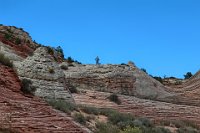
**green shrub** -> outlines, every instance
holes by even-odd
[[[185,79],[188,79],[194,75],[190,72],[187,72],[184,76]]]
[[[160,77],[154,76],[156,77],[152,77],[161,83],[163,83],[163,81],[161,77]]]
[[[176,128],[180,128],[185,126],[184,122],[179,120],[173,120],[172,122],[173,126],[174,124]]]
[[[191,127],[182,127],[178,129],[177,132],[178,133],[199,133],[200,131],[198,131],[198,130]]]
[[[181,85],[183,83],[181,81],[177,81],[176,80],[175,85]]]
[[[60,53],[61,56],[64,60],[64,53],[62,48],[60,47],[62,46],[58,46],[55,50],[59,53]]]
[[[141,68],[141,71],[146,72],[144,73],[148,74],[147,70],[143,68]]]
[[[49,105],[56,109],[64,112],[69,114],[73,111],[77,109],[75,105],[72,103],[70,103],[60,99],[50,99],[46,100]]]
[[[75,113],[73,116],[74,120],[79,123],[85,125],[86,123],[86,119],[83,114],[79,113]]]
[[[135,119],[133,115],[125,113],[114,112],[108,116],[109,121],[114,124],[115,124],[115,125],[123,122],[124,123],[132,121],[134,121],[134,119]]]
[[[54,74],[52,73],[56,73],[55,72],[53,68],[49,68],[49,73]]]
[[[10,40],[12,37],[13,36],[9,33],[10,34],[6,33],[5,32],[4,37],[6,40]]]
[[[133,121],[133,125],[136,127],[143,127],[144,126],[142,122],[143,121],[138,120],[140,119],[136,119]]]
[[[168,120],[164,120],[159,123],[163,126],[170,126],[171,122]]]
[[[109,100],[118,104],[121,104],[121,102],[117,95],[113,93],[114,94],[111,94],[108,98]]]
[[[100,109],[94,107],[84,106],[79,106],[80,109],[84,112],[88,114],[90,114],[99,115],[100,113]]]
[[[0,63],[9,67],[13,67],[13,63],[11,62],[9,58],[5,57],[6,56],[2,53],[0,53]]]
[[[74,59],[70,57],[69,57],[66,59],[69,64],[73,63],[74,61]]]
[[[27,40],[26,43],[30,44],[30,40]]]
[[[152,129],[152,133],[170,133],[172,132],[168,129],[161,127],[157,127]]]
[[[147,118],[139,118],[138,120],[142,122],[143,126],[148,127],[153,127],[154,124],[151,122],[153,121],[151,121]]]
[[[78,89],[77,91],[76,87],[72,86],[70,86],[69,89],[70,92],[73,93],[78,93]]]
[[[142,133],[142,130],[140,128],[136,127],[131,127],[129,126],[122,131],[119,133]]]
[[[100,110],[99,108],[100,114],[100,115],[104,115],[108,117],[114,113],[116,113],[118,112],[110,108],[101,108]]]
[[[61,65],[60,68],[64,70],[68,70],[68,66],[65,65]]]
[[[119,133],[120,131],[117,126],[113,125],[109,123],[106,123],[98,122],[97,121],[96,126],[97,129],[95,133]]]
[[[32,81],[28,79],[22,79],[22,84],[21,91],[26,94],[30,94],[33,95],[36,90],[36,86],[35,88],[32,84]]]
[[[54,55],[54,49],[52,47],[48,46],[47,47],[47,51],[50,55]]]
[[[74,64],[73,63],[69,63],[68,66],[70,67],[74,67]]]
[[[16,38],[15,42],[17,45],[21,44],[21,40],[18,38]]]

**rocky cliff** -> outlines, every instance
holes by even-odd
[[[34,52],[33,56],[31,56],[27,57],[24,61],[15,63],[15,67],[20,78],[23,79],[27,79],[31,81],[32,81],[32,87],[33,85],[36,89],[34,93],[37,96],[48,99],[66,99],[64,100],[73,102],[73,99],[65,83],[65,76],[63,72],[56,61],[55,61],[53,56],[49,53],[48,52],[48,48],[44,47],[40,47]]]

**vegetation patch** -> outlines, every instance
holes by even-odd
[[[49,68],[49,73],[54,74],[55,72],[53,68]]]
[[[4,65],[9,67],[13,67],[13,63],[11,62],[9,58],[5,57],[6,56],[2,53],[0,53],[0,63]]]
[[[96,128],[97,128],[95,133],[119,133],[120,131],[117,126],[113,125],[109,123],[107,123],[97,122],[96,124]]]
[[[60,68],[64,70],[68,70],[68,66],[65,65],[61,65]]]
[[[64,112],[68,114],[71,114],[72,111],[77,110],[76,104],[75,106],[73,103],[67,102],[65,100],[57,99],[49,99],[47,100],[46,100],[49,105],[56,109]]]
[[[48,46],[45,48],[47,48],[47,52],[51,55],[54,55],[54,49],[52,47]]]
[[[32,84],[32,81],[28,79],[22,79],[21,83],[22,81],[22,84],[21,91],[26,94],[30,94],[33,95],[36,90],[36,86],[35,88]]]
[[[142,133],[142,130],[140,128],[136,127],[131,127],[129,126],[122,131],[119,133]]]
[[[117,104],[121,104],[121,102],[119,98],[118,99],[118,95],[113,93],[114,94],[111,94],[108,98],[109,100],[116,103]]]
[[[15,43],[16,44],[18,45],[21,44],[21,40],[18,38],[16,38]]]
[[[86,120],[87,120],[83,114],[79,113],[75,113],[73,116],[74,120],[79,123],[85,125],[86,124]]]

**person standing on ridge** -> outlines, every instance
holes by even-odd
[[[100,60],[98,56],[95,58],[96,64],[97,65],[101,64],[99,62]]]

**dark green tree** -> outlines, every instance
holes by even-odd
[[[140,69],[147,74],[148,74],[146,69],[142,68]]]
[[[187,72],[184,76],[185,79],[188,79],[194,75],[190,72]]]
[[[64,58],[64,53],[62,48],[60,47],[62,46],[58,46],[56,49],[57,52],[60,53],[62,58]]]

